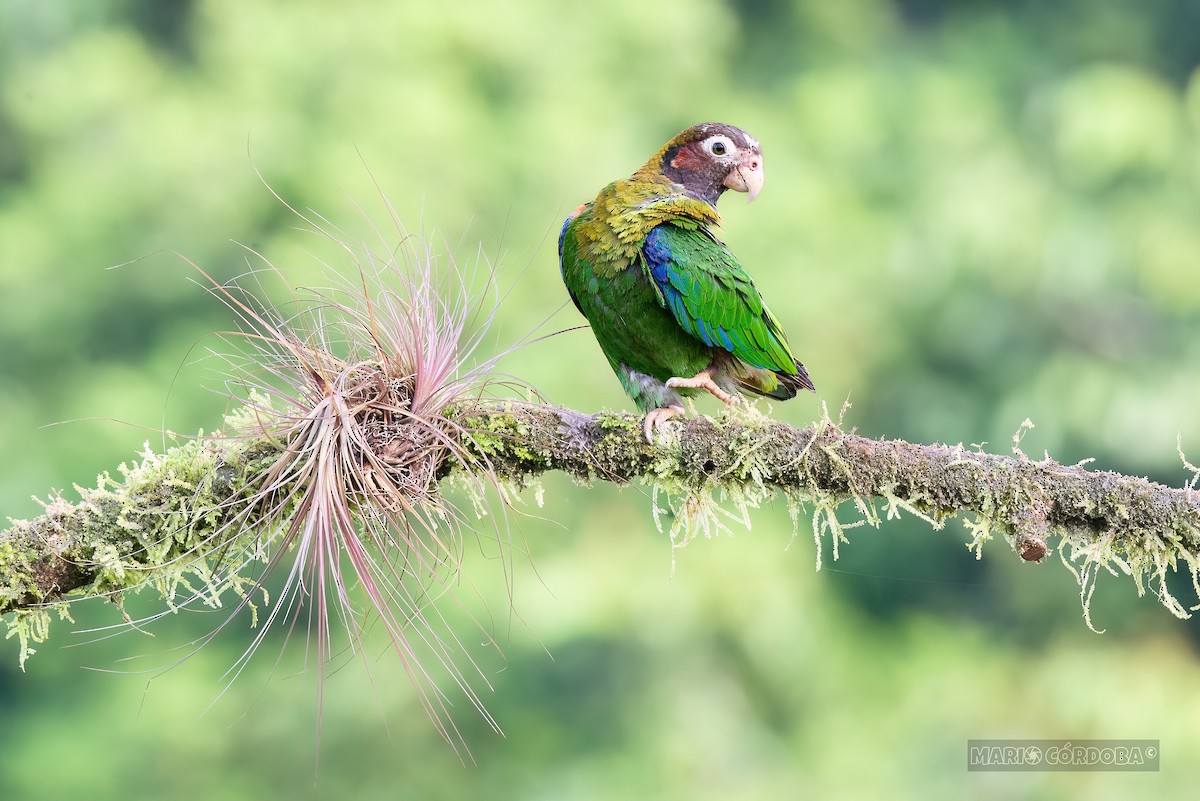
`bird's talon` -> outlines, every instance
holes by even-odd
[[[653,434],[660,430],[664,423],[674,417],[684,414],[684,408],[680,405],[672,405],[672,406],[656,408],[646,414],[643,429],[644,435],[648,443],[654,445]]]
[[[667,380],[666,385],[672,388],[681,388],[702,389],[707,391],[726,404],[734,404],[739,400],[736,394],[732,394],[720,388],[712,379],[708,370],[704,370],[689,378],[673,377]]]

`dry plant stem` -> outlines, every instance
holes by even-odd
[[[717,420],[698,416],[669,425],[652,446],[644,438],[640,416],[606,413],[591,415],[545,406],[512,402],[482,401],[458,404],[447,416],[463,429],[467,451],[504,480],[519,485],[549,471],[563,471],[578,479],[624,483],[639,480],[679,493],[754,485],[802,500],[855,501],[860,509],[880,498],[926,517],[936,524],[965,511],[1006,536],[1021,557],[1035,562],[1045,555],[1047,534],[1066,536],[1076,545],[1102,542],[1117,553],[1157,554],[1194,563],[1200,559],[1200,495],[1189,489],[1175,489],[1139,478],[1042,461],[983,453],[958,446],[926,445],[858,436],[828,424],[802,428],[736,414]],[[207,483],[201,493],[193,482],[168,473],[133,490],[118,486],[86,491],[85,501],[74,505],[58,499],[37,520],[17,521],[0,533],[0,613],[56,602],[74,593],[118,592],[148,582],[145,574],[107,569],[138,548],[133,527],[147,525],[168,496],[200,499],[201,507],[190,510],[194,519],[212,522],[234,508],[236,497],[253,489],[257,470],[269,468],[282,443],[218,438],[191,445],[189,473]],[[181,545],[157,557],[166,562],[189,559],[194,548]],[[223,544],[209,541],[203,550],[212,555]],[[462,468],[444,462],[442,477]]]

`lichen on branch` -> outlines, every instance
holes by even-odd
[[[518,489],[549,471],[562,471],[581,481],[643,482],[675,513],[671,536],[678,542],[746,518],[746,510],[777,496],[794,510],[809,508],[818,549],[827,538],[836,550],[852,525],[877,525],[906,511],[940,528],[955,515],[964,518],[977,552],[990,537],[1001,534],[1024,560],[1038,561],[1054,546],[1075,575],[1086,603],[1099,570],[1130,575],[1140,592],[1151,590],[1175,615],[1188,616],[1189,608],[1166,590],[1167,572],[1183,568],[1196,584],[1200,559],[1200,500],[1193,487],[1170,488],[1144,479],[1023,457],[997,455],[957,446],[919,444],[859,436],[828,421],[799,429],[744,410],[715,419],[697,416],[669,425],[655,444],[646,443],[638,416],[606,412],[593,415],[531,403],[474,399],[458,402],[444,412],[457,439],[457,458],[442,460],[438,479],[475,470]],[[270,437],[200,436],[156,454],[148,450],[137,465],[121,468],[121,481],[105,475],[74,504],[56,495],[37,519],[16,521],[0,534],[0,613],[10,613],[9,632],[25,641],[22,658],[45,633],[51,612],[68,599],[154,588],[169,605],[196,598],[215,606],[227,589],[243,595],[250,581],[229,568],[259,560],[289,522],[276,511],[259,526],[245,499],[258,497],[262,481],[287,445]]]
[[[9,613],[8,636],[19,638],[21,666],[33,651],[31,644],[45,640],[53,609],[66,616],[65,602],[73,598],[105,596],[120,604],[122,593],[151,586],[169,606],[197,601],[217,607],[226,589],[242,593],[251,580],[237,570],[249,559],[260,558],[273,533],[230,523],[245,507],[237,502],[275,460],[282,444],[269,438],[253,439],[206,437],[202,435],[170,447],[159,455],[147,445],[139,461],[118,467],[119,479],[101,473],[94,488],[75,487],[80,500],[73,503],[57,492],[44,505],[44,514],[32,520],[10,520],[10,527],[0,533],[0,614]]]
[[[1172,613],[1185,618],[1191,611],[1167,590],[1167,573],[1184,568],[1200,598],[1200,499],[1192,484],[1178,489],[1121,474],[1026,457],[1014,443],[1014,456],[997,455],[963,447],[868,438],[843,430],[828,419],[802,430],[752,414],[730,414],[718,420],[698,416],[684,421],[656,448],[641,439],[638,417],[604,414],[590,416],[546,407],[510,404],[501,414],[487,404],[461,412],[485,429],[481,446],[496,463],[522,476],[560,469],[578,478],[626,482],[638,479],[675,495],[680,516],[674,535],[720,524],[719,507],[711,503],[712,492],[723,492],[743,508],[778,492],[792,504],[812,507],[819,566],[822,534],[830,535],[835,555],[848,527],[865,523],[873,526],[908,511],[940,529],[950,517],[961,516],[973,536],[971,544],[978,554],[990,537],[1000,533],[1023,560],[1037,562],[1047,556],[1050,536],[1059,537],[1058,552],[1080,584],[1085,610],[1099,570],[1130,575],[1141,594],[1149,588]],[[836,511],[847,504],[855,508],[855,521],[841,521]]]

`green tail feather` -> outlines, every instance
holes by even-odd
[[[752,393],[780,400],[787,400],[793,398],[803,389],[815,392],[815,388],[803,364],[797,360],[795,363],[796,373],[792,374],[753,368],[737,378],[739,387]]]

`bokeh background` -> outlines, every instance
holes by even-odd
[[[1004,453],[1025,417],[1035,422],[1023,450],[1183,484],[1176,442],[1200,459],[1200,4],[1186,0],[846,0],[371,2],[188,0],[2,0],[0,25],[0,513],[20,518],[38,513],[32,495],[91,481],[170,429],[214,428],[227,408],[210,333],[233,325],[178,253],[222,280],[246,271],[248,245],[286,273],[312,266],[303,225],[267,188],[347,229],[368,231],[357,205],[386,222],[375,183],[410,228],[446,237],[464,263],[486,253],[504,289],[494,346],[580,324],[559,282],[553,243],[563,216],[608,181],[629,173],[674,132],[703,119],[736,123],[763,141],[768,183],[753,207],[727,197],[725,237],[754,275],[821,391],[770,411],[798,425],[851,401],[846,423],[870,435],[980,444]],[[1196,622],[1177,620],[1124,577],[1102,577],[1091,611],[1100,635],[1084,626],[1075,580],[1059,564],[1023,565],[999,542],[976,561],[957,522],[937,533],[910,519],[862,530],[818,573],[807,523],[794,532],[783,504],[755,513],[752,528],[675,550],[653,524],[646,491],[549,479],[541,509],[528,497],[501,524],[517,546],[506,572],[483,524],[464,602],[498,639],[503,659],[465,622],[460,634],[493,686],[479,691],[506,733],[499,738],[449,689],[475,763],[464,767],[423,717],[402,670],[385,656],[338,670],[327,680],[318,768],[314,674],[301,637],[273,636],[227,691],[224,675],[253,635],[238,625],[191,660],[161,675],[143,673],[222,620],[220,613],[171,615],[152,630],[100,640],[77,630],[121,621],[111,604],[83,603],[20,672],[14,640],[0,650],[0,791],[3,799],[249,798],[740,799],[769,798],[1188,798],[1200,763],[1200,663]],[[1159,774],[967,774],[968,737],[1161,738],[1164,755]],[[586,329],[519,348],[503,365],[557,403],[587,410],[629,407]]]

